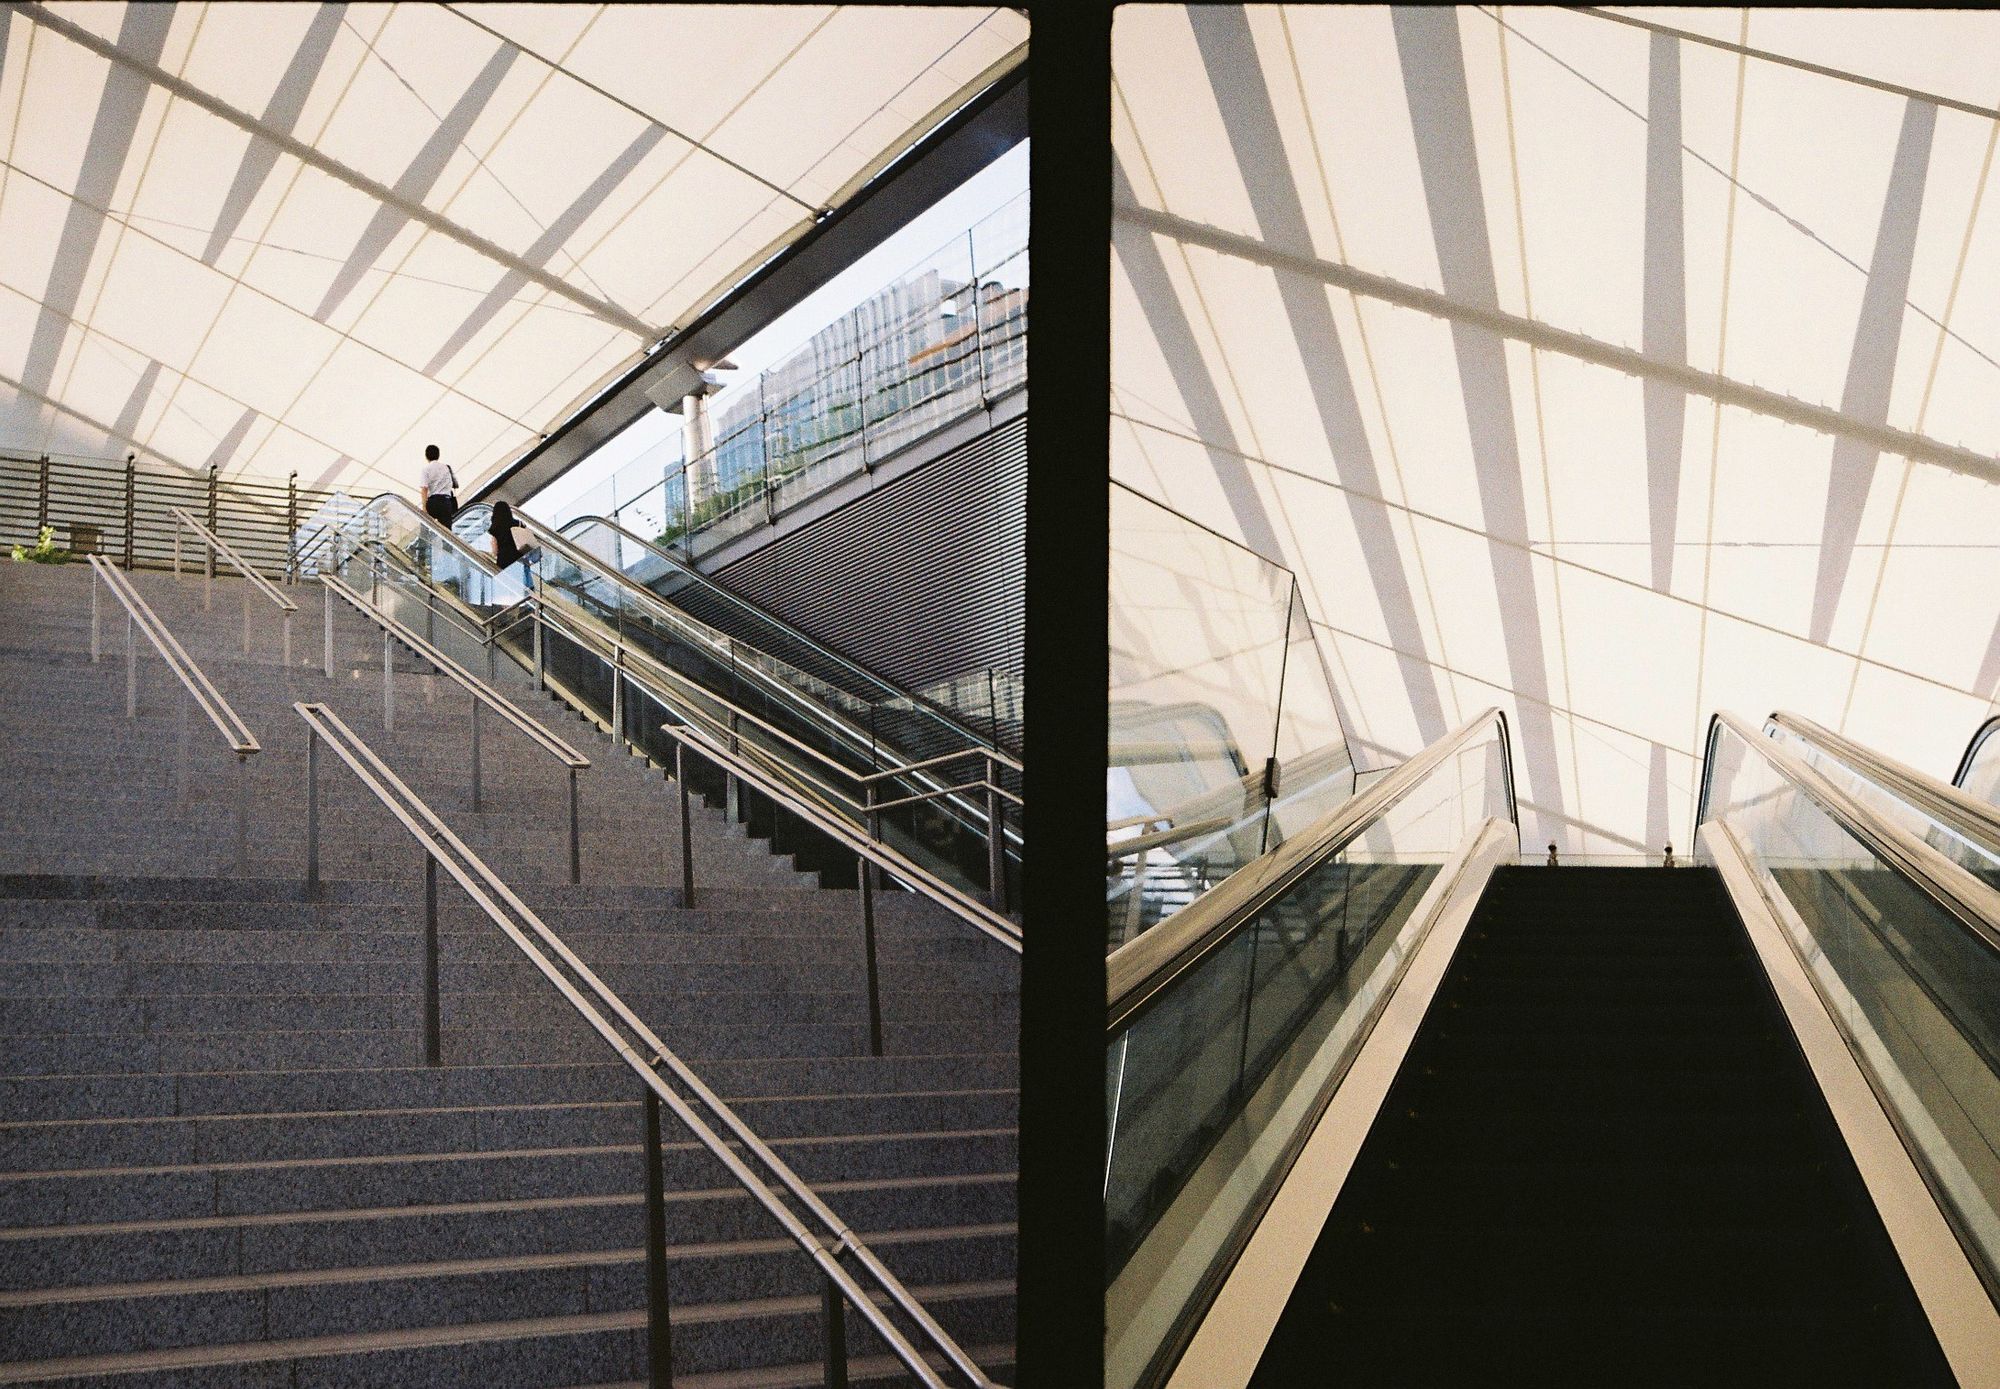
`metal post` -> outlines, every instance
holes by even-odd
[[[672,1381],[669,1287],[666,1253],[664,1179],[659,1100],[650,1084],[642,1089],[642,1138],[645,1193],[648,1317],[648,1383],[656,1389],[670,1389]]]
[[[283,642],[283,664],[289,669],[291,663],[293,646],[292,641],[292,614],[289,610],[282,614]]]
[[[128,453],[125,472],[124,549],[124,568],[129,572],[134,569],[135,561],[136,469],[136,454]]]
[[[236,866],[239,874],[248,876],[247,831],[249,792],[248,754],[238,753],[237,789]]]
[[[471,763],[472,785],[472,809],[475,814],[481,811],[480,700],[475,692],[471,697]]]
[[[725,771],[725,806],[726,814],[732,823],[739,821],[741,808],[741,794],[739,780],[733,771]],[[738,713],[732,709],[729,715],[730,730],[729,749],[732,754],[740,753],[738,733],[740,721]]]
[[[385,731],[393,732],[394,698],[393,673],[393,637],[385,630],[383,637],[383,691],[384,725]]]
[[[136,715],[136,635],[135,628],[136,620],[128,611],[127,636],[127,680],[126,698],[128,719],[134,719]]]
[[[538,693],[544,690],[544,649],[542,621],[537,610],[532,619],[532,633],[534,680],[534,688]]]
[[[308,796],[307,813],[307,850],[306,895],[310,897],[317,895],[319,881],[319,824],[317,768],[318,764],[318,740],[316,732],[309,724],[307,750]]]
[[[37,538],[39,543],[40,531],[48,525],[50,480],[50,457],[44,453],[39,459],[38,483]]]
[[[824,1382],[828,1389],[848,1389],[844,1297],[829,1275],[822,1273],[822,1300],[825,1337],[825,1371]]]
[[[173,535],[173,573],[177,584],[181,576],[181,523],[176,518]]]
[[[996,911],[1005,913],[1007,905],[1004,852],[1004,807],[998,787],[998,764],[990,756],[985,761],[987,781],[986,796],[989,885],[988,901]]]
[[[858,414],[858,436],[864,470],[872,473],[873,463],[869,455],[867,429],[868,423],[867,396],[867,386],[864,367],[865,347],[855,357],[856,383],[856,402]]]
[[[289,473],[287,484],[287,528],[288,532],[286,570],[286,583],[294,587],[297,583],[298,557],[298,540],[297,471]]]
[[[677,737],[675,747],[675,777],[678,787],[680,818],[682,884],[682,907],[693,906],[695,892],[689,793],[685,773],[685,745]]]
[[[204,590],[203,611],[212,611],[212,598],[216,551],[213,545],[205,541]]]
[[[247,657],[250,653],[251,629],[251,585],[246,578],[242,583],[242,610],[243,624],[242,647],[243,654]]]
[[[568,771],[569,829],[569,848],[570,880],[571,884],[580,884],[580,855],[577,768],[571,766]]]
[[[874,910],[874,886],[872,881],[871,864],[867,857],[858,855],[858,876],[860,881],[863,918],[871,1055],[883,1056],[882,1026]]]
[[[610,718],[612,743],[614,750],[624,744],[622,658],[623,650],[621,646],[614,653],[612,668],[612,692]]]
[[[866,807],[866,828],[869,838],[878,844],[883,843],[880,812],[874,808],[878,783],[871,781],[864,784],[864,799]],[[864,860],[864,874],[873,876],[878,885],[883,884],[881,869],[870,860]]]
[[[208,471],[207,525],[210,532],[219,534],[218,509],[218,464],[211,464]],[[207,573],[211,582],[214,574],[216,556],[213,547],[209,548],[207,560]]]
[[[983,346],[983,305],[977,267],[977,253],[973,230],[969,228],[967,232],[968,252],[972,303],[973,335],[980,403],[983,409],[987,404],[987,376]]]
[[[441,1065],[441,1039],[439,993],[439,959],[437,905],[437,859],[427,850],[425,856],[425,1063],[428,1067]]]
[[[334,674],[334,646],[332,600],[332,590],[323,584],[322,590],[325,603],[324,650],[324,675],[330,680]]]
[[[91,657],[93,665],[99,662],[101,653],[100,578],[93,569],[91,588]]]

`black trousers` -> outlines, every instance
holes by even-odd
[[[448,494],[431,494],[425,502],[424,507],[427,514],[444,526],[450,526],[459,509],[455,496]]]

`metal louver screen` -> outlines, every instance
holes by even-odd
[[[716,580],[894,684],[913,690],[988,668],[1019,677],[1023,663],[1025,546],[1026,422],[1025,415],[717,571]]]
[[[213,529],[250,564],[274,579],[285,572],[290,532],[288,509],[292,503],[284,484],[243,483],[219,478],[211,489],[209,477],[137,468],[131,478],[129,516],[133,567],[160,568],[171,566],[177,525],[171,513],[177,506]],[[127,556],[128,494],[125,466],[112,461],[0,456],[0,545],[33,544],[43,523],[53,527],[56,546],[80,552],[93,551],[122,564]],[[296,492],[297,516],[306,518],[329,494],[301,487]],[[199,564],[203,552],[198,537],[182,529],[183,562]]]

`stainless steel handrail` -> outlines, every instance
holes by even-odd
[[[983,750],[1015,771],[1024,770],[1021,762],[1000,750],[991,740],[986,740],[951,716],[877,676],[751,604],[653,542],[625,528],[614,520],[593,513],[571,517],[557,532],[567,541],[570,528],[588,524],[599,525],[672,567],[676,572],[725,600],[751,612],[836,664],[885,691],[888,697],[908,700],[973,740],[977,747],[966,749],[966,754]],[[532,531],[549,529],[538,521],[517,511]]]
[[[714,741],[694,725],[662,724],[661,730],[775,799],[786,800],[787,808],[863,858],[910,885],[918,893],[955,914],[985,934],[1018,953],[1022,947],[1022,930],[1010,919],[963,893],[890,847],[872,839],[841,819],[807,803],[785,798],[781,784],[769,777],[763,770]],[[676,778],[685,793],[686,779],[676,767]],[[867,884],[868,876],[864,870],[862,880]]]
[[[1237,932],[1261,910],[1331,854],[1338,851],[1418,786],[1430,772],[1492,722],[1498,726],[1507,807],[1518,827],[1509,726],[1504,710],[1494,707],[1484,711],[1395,768],[1375,784],[1348,798],[1294,837],[1229,876],[1166,921],[1120,946],[1107,957],[1107,1032],[1114,1033]]]
[[[279,609],[283,617],[283,663],[289,668],[292,651],[292,615],[298,611],[298,605],[243,559],[221,537],[180,507],[172,507],[168,512],[176,521],[173,544],[173,574],[178,581],[181,571],[181,528],[184,524],[200,537],[209,550],[205,573],[203,607],[208,611],[212,606],[215,554],[222,554],[247,580],[242,596],[243,616],[242,651],[248,656],[251,646],[251,614],[250,595],[253,588]]]
[[[1916,808],[1989,853],[2000,857],[2000,809],[1949,784],[1834,732],[1802,716],[1778,710],[1770,716],[1769,723],[1788,730],[1813,743],[1866,778],[1910,802]]]
[[[647,695],[671,716],[713,729],[717,737],[732,737],[707,707],[720,707],[739,723],[747,721],[844,779],[859,779],[854,771],[676,670],[575,604],[551,604],[541,595],[539,581],[535,590],[493,618],[532,602],[535,618],[612,665],[612,740],[623,741],[618,711],[626,683]],[[778,792],[770,782],[757,787],[812,824],[819,818],[803,812],[815,795],[847,808],[863,821],[909,801],[943,801],[969,788],[938,784],[919,796],[874,807],[866,793],[858,799],[800,767],[787,767],[753,744],[747,746],[771,764],[767,769],[788,785]],[[954,802],[956,812],[983,821],[989,845],[999,845],[988,853],[990,888],[996,907],[1004,907],[1004,857],[1007,845],[1020,845],[1022,838],[1008,826],[999,801],[1022,805],[1021,798],[987,778],[975,785],[986,792],[986,808]],[[431,522],[446,542],[469,554],[461,536]],[[394,563],[405,564],[391,546],[375,546]],[[537,664],[538,687],[547,675]],[[783,686],[793,698],[802,699],[790,686]],[[485,620],[467,612],[472,623]],[[984,749],[968,749],[968,753],[984,753]]]
[[[566,768],[568,781],[570,882],[580,883],[580,851],[577,772],[591,766],[588,759],[421,635],[363,597],[333,574],[319,574],[326,597],[326,676],[332,678],[333,646],[332,598],[337,596],[381,628],[384,634],[384,728],[393,728],[394,688],[390,642],[400,642],[471,695],[471,749],[472,809],[476,814],[481,808],[480,706],[487,707]]]
[[[91,633],[91,660],[96,665],[102,655],[99,579],[128,613],[127,649],[126,712],[128,719],[137,718],[137,651],[135,634],[142,631],[183,687],[187,698],[192,698],[225,739],[237,758],[236,864],[240,872],[247,867],[248,759],[262,749],[252,732],[124,575],[100,554],[86,556],[93,571]],[[182,706],[181,794],[186,790],[185,702]]]
[[[1983,745],[1996,731],[2000,731],[2000,713],[1986,718],[1976,730],[1969,742],[1951,781],[1952,786],[1962,788]]]
[[[1704,744],[1703,775],[1696,811],[1696,829],[1708,821],[1714,755],[1721,732],[1727,730],[1765,759],[1834,822],[1905,877],[1965,927],[1973,937],[2000,951],[2000,893],[1933,847],[1848,792],[1788,748],[1731,714],[1718,711],[1712,715]]]
[[[439,864],[640,1079],[648,1102],[648,1209],[660,1205],[656,1105],[664,1103],[815,1264],[832,1288],[858,1311],[920,1384],[945,1389],[947,1384],[839,1260],[850,1253],[877,1290],[919,1327],[925,1340],[977,1387],[993,1383],[846,1223],[599,978],[326,704],[298,702],[292,706],[308,726],[309,865],[316,865],[317,829],[316,748],[322,739],[422,846],[426,854],[428,926],[427,984],[431,1033],[427,1062],[437,1064],[435,871]],[[667,1326],[662,1222],[649,1222],[649,1316],[659,1346]],[[824,1230],[818,1236],[711,1126],[710,1120],[724,1128]],[[530,932],[568,967],[578,987],[527,937]],[[692,1093],[705,1114],[660,1076],[662,1066]],[[637,1047],[608,1022],[600,1005],[626,1027]],[[844,1381],[845,1366],[829,1362],[829,1383]]]

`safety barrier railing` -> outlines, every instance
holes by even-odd
[[[1292,1167],[1379,1015],[1445,907],[1474,897],[1487,872],[1519,853],[1519,834],[1509,732],[1503,710],[1488,709],[1108,956],[1105,1058],[1108,1131],[1104,1158],[1106,1389],[1164,1383]]]
[[[248,759],[262,750],[256,738],[125,576],[103,557],[94,554],[87,557],[94,574],[91,590],[91,660],[98,664],[102,650],[100,583],[126,611],[126,718],[137,718],[137,634],[143,633],[182,686],[180,707],[179,792],[184,801],[187,793],[188,765],[187,707],[191,699],[216,727],[237,759],[236,864],[239,873],[247,868],[248,789]]]
[[[978,1387],[993,1383],[847,1224],[603,982],[517,894],[325,704],[298,702],[292,706],[308,727],[308,887],[317,887],[319,749],[323,742],[415,839],[425,854],[425,1065],[442,1064],[437,891],[440,867],[628,1067],[640,1083],[645,1194],[649,1373],[653,1386],[671,1385],[671,1349],[660,1109],[663,1104],[769,1215],[821,1273],[827,1385],[847,1383],[845,1312],[850,1306],[887,1346],[918,1384],[944,1389],[950,1384],[876,1300],[880,1296],[963,1381]]]
[[[1994,885],[1995,856],[1958,854],[1970,841],[1939,838],[1940,820],[1893,789],[1916,775],[1876,753],[1859,759],[1858,747],[1792,715],[1761,728],[1720,711],[1709,720],[1696,814],[1699,861],[1738,863],[1799,961],[1996,1305],[2000,1305],[2000,980],[2000,893]]]
[[[844,844],[855,839],[870,846],[870,852],[895,858],[894,876],[908,882],[917,874],[937,892],[948,895],[955,911],[989,935],[1005,922],[1002,936],[1018,949],[1019,928],[1003,915],[1005,896],[996,897],[991,883],[1005,883],[1005,854],[1020,847],[1019,837],[1008,833],[1006,807],[1021,804],[1018,795],[999,785],[991,772],[966,782],[941,778],[930,789],[903,796],[881,797],[876,789],[890,778],[929,772],[980,750],[859,774],[748,710],[717,695],[613,633],[566,612],[544,608],[535,619],[604,662],[611,675],[612,689],[607,726],[618,743],[629,741],[627,699],[645,697],[669,716],[706,734],[706,747],[718,748],[729,760],[719,768],[779,802],[790,812]],[[881,815],[899,807],[974,793],[986,799],[988,902],[983,903],[900,853],[883,838]],[[751,731],[791,750],[783,757],[748,736]],[[858,790],[852,794],[835,783],[843,777]],[[724,792],[733,805],[737,789],[729,784]],[[738,766],[756,770],[755,778],[738,773]],[[537,671],[538,680],[551,680],[546,671]]]
[[[481,708],[487,708],[565,768],[568,786],[570,883],[580,883],[580,855],[577,772],[591,766],[588,759],[427,639],[369,601],[332,574],[319,575],[326,597],[325,624],[325,675],[331,679],[334,672],[333,600],[336,596],[377,625],[383,631],[383,703],[385,731],[394,729],[394,692],[393,645],[400,643],[470,694],[470,745],[471,809],[477,814],[482,808]]]
[[[247,562],[225,541],[183,509],[176,507],[169,510],[175,522],[172,571],[177,581],[181,574],[181,530],[185,528],[192,531],[205,547],[203,608],[211,611],[217,554],[226,559],[245,579],[242,595],[243,618],[242,651],[247,657],[251,648],[251,599],[253,590],[279,610],[283,620],[283,663],[289,668],[292,654],[292,618],[299,606]]]

